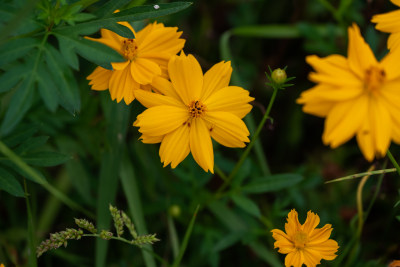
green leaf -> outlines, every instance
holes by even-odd
[[[32,49],[36,47],[40,44],[40,40],[33,38],[19,38],[21,39],[16,39],[9,41],[4,44],[0,46],[0,66],[2,66],[8,63],[20,58],[24,56]]]
[[[26,76],[26,74],[29,70],[27,65],[17,64],[12,68],[5,72],[0,76],[0,93],[6,92],[10,90],[16,86],[18,82]]]
[[[129,38],[131,39],[135,38],[135,36],[129,28],[125,26],[118,24],[112,24],[105,27],[105,28],[112,31],[125,38]]]
[[[125,60],[120,54],[111,48],[103,44],[97,42],[91,41],[81,37],[76,37],[72,35],[65,33],[55,33],[57,38],[62,45],[64,53],[64,56],[73,53],[71,50],[76,50],[81,56],[90,61],[98,65],[104,66],[108,65],[108,69],[111,69],[111,65],[110,62],[121,62]]]
[[[77,70],[79,70],[79,60],[75,50],[75,47],[70,45],[72,44],[71,43],[61,38],[58,38],[59,46],[60,51],[66,63],[74,69]]]
[[[131,1],[132,0],[114,0],[112,1],[108,1],[97,10],[94,13],[95,16],[101,18],[106,16],[107,15],[111,14],[116,10],[117,10]]]
[[[232,195],[231,197],[234,203],[243,210],[251,215],[256,216],[254,217],[259,218],[261,217],[261,213],[257,205],[250,199],[243,195]]]
[[[233,232],[225,236],[217,242],[213,248],[214,253],[215,252],[218,252],[228,248],[234,245],[235,244],[243,237],[244,233],[242,232]]]
[[[250,243],[249,246],[258,257],[265,262],[271,267],[283,267],[283,265],[276,253],[272,253],[271,250],[273,248],[268,248],[266,247],[261,243],[255,241],[255,242]]]
[[[57,152],[47,151],[41,151],[43,152],[39,152],[31,153],[21,158],[27,163],[31,165],[38,166],[54,166],[59,165],[71,159],[71,157]]]
[[[38,89],[40,95],[46,106],[50,111],[55,112],[59,104],[58,95],[59,94],[58,89],[54,82],[49,70],[46,64],[41,64],[38,69],[37,71],[37,75]]]
[[[5,135],[11,132],[16,125],[20,122],[32,104],[34,96],[34,84],[32,75],[30,77],[24,80],[16,90],[12,97],[1,126],[0,129],[0,135]]]
[[[14,196],[19,197],[24,197],[24,192],[21,185],[20,184],[16,178],[16,177],[6,170],[4,168],[0,167],[0,189],[5,191]]]
[[[243,232],[247,231],[247,226],[245,222],[235,213],[224,204],[219,201],[215,201],[208,204],[208,206],[209,210],[214,214],[216,218],[220,220],[229,230],[236,232]]]
[[[74,26],[64,26],[54,30],[54,32],[58,33],[65,32],[72,34],[79,34],[84,35],[91,34],[97,31],[101,28],[105,28],[110,27],[110,25],[116,24],[117,22],[126,21],[132,22],[133,21],[137,21],[159,17],[175,13],[184,9],[190,6],[192,4],[189,2],[173,2],[175,3],[162,4],[158,4],[159,8],[155,9],[153,5],[135,7],[116,13],[106,16],[106,17],[78,24]]]
[[[278,174],[259,178],[242,187],[243,192],[252,193],[261,193],[278,191],[292,186],[300,182],[303,178],[301,175],[293,173],[287,173],[285,174]]]
[[[21,143],[32,136],[37,132],[37,128],[35,127],[30,127],[31,126],[22,129],[18,128],[18,132],[17,130],[16,133],[8,137],[3,140],[4,143],[11,148]]]
[[[49,137],[47,136],[40,136],[36,137],[32,137],[28,138],[19,145],[14,151],[18,154],[22,154],[26,152],[27,151],[35,149],[44,145],[47,141]]]
[[[50,71],[54,78],[53,80],[59,88],[60,96],[59,100],[61,105],[68,111],[73,115],[80,110],[81,105],[79,91],[77,86],[76,81],[70,69],[66,64],[61,55],[52,45],[47,45],[45,50],[46,54],[46,61],[50,70]]]

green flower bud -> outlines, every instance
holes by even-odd
[[[175,218],[180,216],[181,212],[181,210],[180,206],[176,205],[172,205],[172,207],[171,205],[169,209],[169,213],[172,217],[176,217]]]
[[[281,84],[285,82],[287,78],[287,74],[286,74],[285,70],[283,70],[279,68],[278,68],[274,70],[271,75],[272,80],[277,84]]]

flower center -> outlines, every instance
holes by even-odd
[[[206,111],[207,110],[205,105],[199,101],[198,100],[196,101],[192,101],[188,106],[189,113],[191,118],[198,118],[204,116],[204,115]]]
[[[371,92],[375,94],[379,92],[378,90],[380,86],[381,86],[385,79],[385,72],[382,68],[375,66],[371,66],[370,68],[365,71],[365,73],[364,88]]]
[[[128,59],[129,60],[133,60],[135,59],[137,55],[137,51],[138,47],[135,40],[133,39],[125,39],[123,42],[122,50],[124,58]]]
[[[308,235],[304,232],[303,231],[299,231],[295,233],[294,238],[294,244],[296,248],[304,248],[306,243],[308,239]]]

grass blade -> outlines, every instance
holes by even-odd
[[[190,222],[185,234],[184,238],[182,242],[178,256],[175,260],[172,266],[173,267],[177,267],[179,266],[184,254],[186,249],[192,232],[197,215],[198,211],[200,206],[197,206],[197,207]]]

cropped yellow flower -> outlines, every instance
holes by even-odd
[[[4,264],[0,264],[0,267],[5,267]]]
[[[152,85],[161,94],[157,94],[142,90],[136,91],[136,98],[148,109],[138,116],[134,124],[142,134],[141,138],[144,143],[161,143],[159,154],[165,168],[169,163],[173,169],[191,152],[195,161],[206,171],[210,170],[213,174],[214,158],[211,137],[220,144],[229,147],[244,147],[249,135],[248,130],[242,119],[252,108],[249,102],[253,100],[248,91],[236,86],[228,86],[232,70],[230,62],[221,62],[215,65],[203,75],[202,70],[197,60],[191,55],[182,54],[178,56],[173,56],[168,65],[168,71],[172,82],[160,77],[155,78]]]
[[[183,48],[185,40],[180,38],[182,32],[177,32],[177,27],[166,27],[161,23],[156,23],[150,24],[140,31],[136,33],[129,23],[123,21],[119,23],[129,28],[135,36],[135,39],[124,38],[109,30],[105,29],[101,29],[102,38],[96,39],[87,37],[88,39],[102,43],[112,48],[121,54],[127,61],[119,63],[111,63],[114,70],[108,70],[98,66],[87,78],[93,90],[105,90],[109,89],[112,99],[120,102],[123,98],[126,104],[130,104],[135,98],[135,91],[139,89],[151,90],[150,84],[156,76],[168,77],[167,66],[169,59]]]
[[[349,37],[348,58],[338,55],[332,55],[324,58],[320,58],[314,55],[306,57],[306,61],[317,71],[310,73],[309,79],[318,84],[314,87],[302,93],[297,103],[304,104],[303,111],[321,117],[326,117],[324,132],[322,138],[325,144],[335,148],[349,140],[355,135],[359,146],[364,156],[368,161],[372,161],[375,156],[381,157],[385,155],[392,139],[400,144],[400,69],[397,64],[400,60],[400,48],[390,52],[385,58],[378,62],[370,48],[363,39],[358,28],[355,24],[348,30]]]
[[[308,267],[313,267],[319,264],[322,259],[327,260],[332,260],[337,257],[336,253],[339,247],[336,241],[329,239],[332,231],[331,225],[327,224],[321,228],[316,228],[320,221],[319,216],[309,210],[305,223],[301,225],[298,219],[298,214],[294,209],[289,212],[285,229],[286,233],[278,229],[271,230],[273,238],[277,241],[274,244],[274,248],[279,248],[278,252],[288,255],[285,258],[285,267],[300,267],[304,264]]]
[[[396,10],[384,14],[374,15],[371,21],[374,23],[377,23],[376,28],[378,30],[383,31],[381,32],[391,33],[388,40],[388,48],[391,49],[395,47],[399,47],[400,43],[400,10]],[[400,7],[400,0],[391,0],[391,2],[399,7]]]

